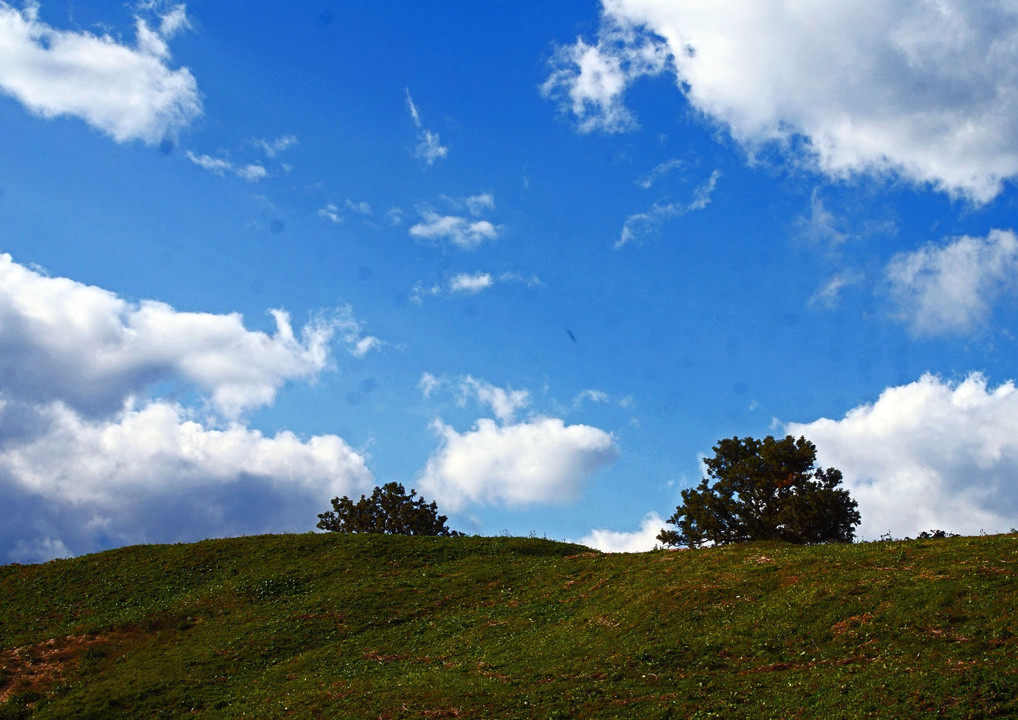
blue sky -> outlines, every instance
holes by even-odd
[[[803,433],[817,444],[821,464],[839,467],[862,512],[861,538],[938,528],[965,533],[1005,531],[1018,523],[1018,396],[1015,392],[1018,130],[1018,11],[1001,2],[747,2],[626,0],[557,3],[537,10],[523,3],[188,2],[0,2],[0,513],[0,561],[38,561],[137,542],[173,542],[236,534],[311,530],[330,498],[396,480],[437,501],[454,528],[481,534],[538,534],[613,550],[647,549],[719,438]]]

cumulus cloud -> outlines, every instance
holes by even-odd
[[[1018,238],[1013,231],[992,230],[986,238],[963,236],[943,245],[930,244],[915,251],[896,255],[887,266],[886,274],[891,294],[899,309],[899,317],[910,325],[916,334],[961,334],[970,332],[986,322],[991,313],[993,302],[1015,290],[1015,278],[1018,271]]]
[[[665,221],[693,212],[705,209],[709,205],[714,191],[721,176],[720,170],[714,170],[706,181],[694,189],[691,199],[687,202],[663,203],[655,203],[650,210],[629,216],[626,220],[619,238],[614,245],[615,250],[632,243],[639,243],[658,235]]]
[[[657,536],[665,526],[665,521],[655,512],[650,512],[643,518],[638,529],[630,532],[601,529],[595,529],[576,542],[580,544],[606,552],[618,553],[633,552],[643,552],[651,550],[658,546]]]
[[[251,163],[240,167],[236,169],[237,176],[249,182],[256,183],[265,178],[268,174],[265,167],[257,163]]]
[[[444,214],[435,211],[431,206],[423,205],[417,209],[421,220],[409,228],[410,235],[418,240],[436,243],[447,243],[463,250],[474,250],[485,242],[497,239],[501,232],[502,228],[481,217],[486,211],[494,210],[495,202],[493,197],[489,192],[460,199],[442,196],[442,201],[452,213]]]
[[[303,529],[330,497],[368,488],[372,480],[364,457],[333,434],[302,438],[284,430],[269,438],[243,424],[242,412],[271,403],[284,382],[314,379],[330,365],[332,340],[337,337],[351,354],[360,356],[379,345],[378,339],[364,334],[348,307],[317,316],[297,335],[286,312],[274,309],[275,332],[247,331],[240,316],[179,312],[161,302],[130,303],[105,290],[63,278],[51,278],[0,255],[0,496],[4,497],[4,518],[0,526],[0,559],[34,561],[97,550],[123,543],[188,540],[243,533]],[[181,397],[197,396],[191,408],[155,394],[154,387]]]
[[[429,166],[438,160],[443,159],[448,154],[448,148],[442,145],[438,134],[426,129],[423,125],[418,107],[413,101],[408,89],[406,89],[406,98],[408,109],[417,131],[417,144],[414,150],[414,156],[422,160]]]
[[[463,250],[474,250],[486,241],[498,238],[498,228],[488,220],[473,220],[459,216],[441,215],[428,209],[421,213],[422,220],[411,227],[409,231],[414,238],[436,242],[445,241]]]
[[[220,430],[203,425],[177,404],[157,401],[137,409],[127,408],[107,418],[89,420],[58,400],[22,409],[35,417],[26,429],[24,416],[9,421],[6,408],[0,414],[0,491],[10,500],[0,532],[0,547],[14,561],[38,561],[125,544],[180,541],[250,533],[304,529],[331,497],[364,490],[373,483],[364,458],[335,435],[318,435],[305,440],[285,431],[270,437],[234,423]]]
[[[497,505],[517,507],[539,504],[563,504],[576,499],[584,486],[598,471],[615,460],[618,452],[614,437],[600,429],[583,425],[567,426],[558,418],[537,417],[524,422],[502,425],[488,418],[479,419],[470,431],[461,433],[438,419],[431,425],[441,441],[419,477],[419,485],[426,496],[436,498],[441,506],[455,512],[471,505]]]
[[[722,126],[751,151],[773,141],[791,148],[800,138],[820,170],[836,178],[854,173],[893,173],[982,204],[999,194],[1005,180],[1018,176],[1018,35],[1018,9],[1007,3],[973,3],[962,0],[876,0],[865,5],[844,1],[811,0],[790,4],[773,0],[734,4],[718,0],[602,0],[602,24],[595,45],[582,39],[557,51],[542,91],[575,117],[581,130],[627,131],[636,123],[624,103],[626,91],[639,77],[673,71],[680,90],[695,109]]]
[[[872,540],[889,531],[894,536],[914,536],[922,530],[940,529],[965,534],[1008,531],[1018,516],[1018,393],[1012,381],[992,388],[980,374],[972,374],[957,384],[927,374],[914,383],[885,389],[876,402],[856,407],[839,420],[823,418],[809,423],[792,423],[785,426],[789,435],[804,435],[818,446],[818,463],[840,469],[844,474],[846,487],[858,502],[862,520],[858,535]]]
[[[472,274],[464,273],[458,273],[450,278],[449,283],[449,292],[456,293],[475,294],[492,286],[495,283],[490,273],[476,273]]]
[[[157,19],[159,23],[154,29],[145,18],[136,19],[136,43],[134,47],[123,44],[108,35],[98,36],[89,33],[57,30],[39,19],[39,4],[30,2],[20,11],[5,2],[0,2],[0,89],[20,102],[30,111],[43,117],[75,116],[119,142],[137,140],[154,145],[189,124],[203,112],[196,81],[188,68],[171,69],[168,65],[170,55],[166,40],[188,26],[184,5],[178,5]]]
[[[272,310],[276,328],[273,334],[246,330],[241,316],[176,311],[170,305],[150,300],[130,304],[109,291],[65,278],[50,278],[16,263],[6,254],[0,254],[0,373],[6,397],[35,402],[61,401],[84,414],[100,414],[119,409],[125,398],[141,393],[154,382],[183,381],[208,394],[217,409],[228,417],[235,417],[249,409],[271,403],[280,387],[289,380],[310,380],[330,365],[330,342],[337,333],[354,353],[365,336],[349,307],[318,315],[296,335],[287,312]]]

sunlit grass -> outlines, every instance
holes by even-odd
[[[828,718],[1013,717],[1018,715],[1018,622],[1015,611],[1018,535],[814,547],[760,544],[714,549],[609,556],[546,540],[507,538],[418,538],[306,534],[209,541],[191,545],[133,547],[44,565],[0,567],[0,718],[208,717],[213,718],[339,717],[362,718],[481,717],[504,718]]]

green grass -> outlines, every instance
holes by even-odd
[[[307,534],[217,540],[188,545],[132,547],[43,565],[0,568],[0,718],[474,718],[1018,718],[1018,535],[813,547],[761,543],[715,549],[606,555],[551,541],[515,538],[419,538]]]

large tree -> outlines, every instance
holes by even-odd
[[[834,468],[821,469],[815,465],[816,447],[806,439],[787,436],[781,441],[769,436],[760,441],[750,437],[723,439],[714,446],[715,457],[704,460],[709,475],[696,488],[682,491],[682,503],[668,522],[678,529],[663,529],[657,539],[665,545],[697,547],[709,543],[720,545],[755,540],[779,540],[802,544],[852,541],[860,518],[855,500],[841,487],[842,473]]]
[[[319,514],[318,529],[344,533],[374,533],[408,535],[445,536],[457,536],[461,534],[448,528],[445,524],[448,516],[438,515],[436,502],[428,503],[412,489],[408,496],[402,484],[393,482],[375,488],[370,498],[362,495],[357,503],[347,496],[332,498],[333,510]]]

